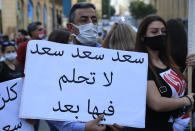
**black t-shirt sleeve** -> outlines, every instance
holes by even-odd
[[[155,77],[151,69],[148,67],[148,76],[147,80],[154,80]]]

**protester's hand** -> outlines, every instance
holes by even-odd
[[[112,125],[107,125],[114,131],[123,131],[124,127],[119,125],[115,123]]]
[[[187,107],[193,107],[194,101],[194,93],[191,93],[183,97],[185,101]]]
[[[93,120],[90,121],[86,123],[85,131],[104,131],[106,129],[106,125],[99,125],[100,120],[101,121],[104,116],[105,115],[100,115],[97,119]]]
[[[195,65],[195,54],[193,54],[189,56],[186,58],[186,65],[188,66],[192,66],[194,69]]]

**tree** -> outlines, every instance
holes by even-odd
[[[112,6],[110,6],[110,0],[102,0],[102,16],[104,17],[105,15],[105,18],[109,18],[115,14],[115,8]]]
[[[76,2],[86,2],[86,0],[79,0]]]
[[[112,6],[110,6],[110,14],[112,17],[115,13],[116,12],[114,7]]]
[[[140,0],[136,0],[138,1],[134,1],[130,3],[129,10],[134,18],[137,19],[143,18],[144,17],[150,14],[152,14],[156,13],[156,9],[154,8],[152,4],[147,4]]]

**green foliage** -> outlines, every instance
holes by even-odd
[[[96,15],[98,20],[101,19],[101,13],[100,12],[96,12]]]
[[[102,16],[106,15],[108,18],[109,12],[109,6],[110,0],[102,0]]]
[[[114,7],[112,6],[110,6],[110,14],[112,17],[115,13],[116,12]]]
[[[79,0],[76,2],[86,2],[86,0]]]
[[[106,18],[108,18],[114,15],[115,13],[115,8],[111,6],[110,5],[110,0],[102,0],[102,16],[106,16]]]
[[[156,9],[154,8],[152,4],[147,4],[140,0],[136,0],[136,1],[131,2],[129,8],[129,10],[134,18],[137,19],[142,18],[150,14],[152,14],[156,13]]]

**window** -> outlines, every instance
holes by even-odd
[[[24,4],[23,0],[17,0],[17,24],[19,29],[24,29]]]
[[[47,8],[45,4],[43,6],[43,23],[45,29],[47,26]]]
[[[33,14],[34,16],[33,9],[33,4],[31,0],[28,0],[28,23],[32,23],[33,21]]]
[[[40,7],[40,3],[37,3],[36,12],[37,20],[40,21],[40,9],[41,11]]]

